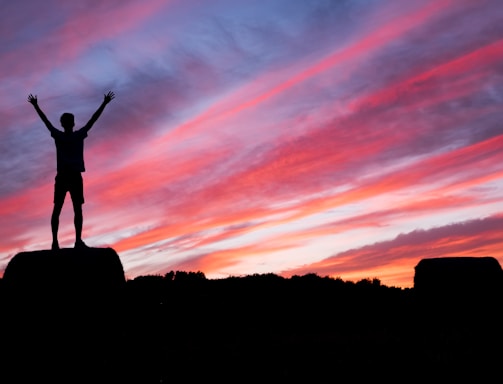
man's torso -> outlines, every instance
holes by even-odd
[[[74,171],[83,172],[85,171],[84,156],[84,140],[87,136],[87,132],[81,129],[77,131],[67,133],[55,129],[51,132],[51,136],[54,138],[57,152],[57,171],[60,172]]]

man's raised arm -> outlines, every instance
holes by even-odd
[[[105,107],[115,96],[115,94],[111,91],[108,92],[108,93],[104,95],[104,97],[103,101],[99,107],[88,122],[83,128],[87,131],[89,131],[100,116],[105,108]]]
[[[28,98],[28,102],[32,104],[39,116],[46,126],[50,131],[55,129],[44,113],[40,108],[38,104],[37,96],[35,95],[29,94]]]

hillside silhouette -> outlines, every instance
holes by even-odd
[[[240,383],[325,383],[374,381],[421,382],[432,379],[452,381],[473,376],[479,384],[498,374],[502,353],[501,319],[502,279],[500,265],[486,258],[419,261],[416,270],[419,285],[407,289],[385,286],[377,279],[365,279],[353,282],[310,274],[285,278],[272,274],[259,274],[221,279],[207,279],[202,272],[172,271],[163,275],[149,275],[126,280],[117,254],[111,249],[90,248],[85,250],[40,251],[34,254],[18,254],[13,258],[0,282],[0,298],[3,311],[1,322],[3,332],[0,383],[45,381],[58,382],[128,383],[189,383],[210,381]],[[447,283],[439,286],[436,277],[443,267]],[[448,272],[460,268],[466,274],[454,273],[449,279]],[[459,267],[459,262],[469,264],[467,268]],[[491,267],[474,267],[485,263]]]

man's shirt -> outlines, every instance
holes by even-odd
[[[59,172],[72,171],[85,172],[84,155],[84,140],[87,136],[87,132],[84,128],[70,133],[64,132],[55,128],[51,130],[51,135],[55,141],[57,156],[57,171]]]

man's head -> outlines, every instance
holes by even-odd
[[[72,132],[75,124],[74,121],[74,115],[71,113],[63,113],[60,118],[60,120],[61,124],[65,131],[66,132]]]

